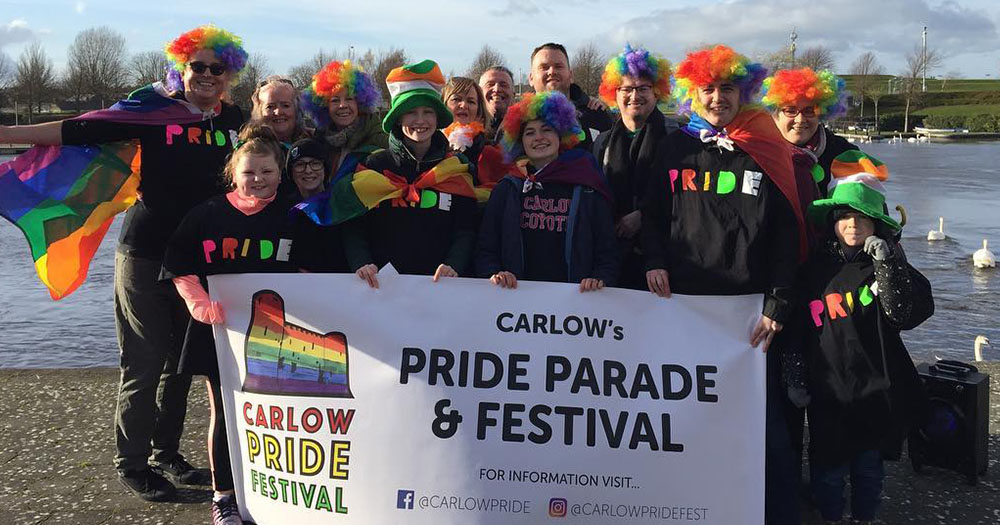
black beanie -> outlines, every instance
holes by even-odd
[[[300,159],[306,157],[314,158],[322,161],[324,166],[324,180],[328,179],[331,174],[331,161],[328,148],[322,141],[311,138],[305,138],[297,141],[290,147],[286,158],[285,171],[290,178],[292,173],[294,163]]]

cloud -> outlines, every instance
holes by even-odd
[[[86,8],[86,6],[85,2],[77,0],[75,4],[75,10],[77,14],[83,14]]]
[[[488,12],[493,15],[502,17],[506,16],[529,15],[541,14],[541,9],[531,0],[507,0],[507,4],[504,8],[498,9],[492,9]]]
[[[0,27],[0,48],[9,45],[32,40],[36,33],[30,28],[25,20],[21,19],[15,19],[10,22]]]
[[[922,26],[929,25],[929,46],[948,56],[977,51],[1000,50],[1000,36],[992,16],[984,11],[961,6],[953,2],[930,5],[927,0],[845,0],[807,5],[798,0],[731,0],[720,3],[693,7],[658,9],[644,16],[633,18],[607,32],[605,40],[619,45],[626,41],[640,44],[675,59],[682,58],[681,53],[708,43],[728,43],[747,55],[775,50],[788,44],[788,36],[794,26],[797,33],[799,50],[820,44],[832,48],[837,56],[837,71],[846,71],[856,56],[871,50],[891,69],[899,67],[905,54],[920,44]]]

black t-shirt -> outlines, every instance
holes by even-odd
[[[566,239],[570,208],[574,186],[546,181],[540,190],[536,184],[529,192],[520,194],[521,206],[520,225],[524,249],[525,279],[535,281],[558,282],[568,282],[568,269],[566,259]]]
[[[137,257],[160,260],[170,236],[185,215],[198,204],[225,191],[221,173],[244,119],[238,106],[223,104],[219,115],[211,119],[189,124],[150,125],[126,124],[102,121],[68,120],[62,123],[62,140],[64,144],[95,144],[119,141],[138,140],[141,148],[141,181],[139,186],[140,200],[128,210],[119,240],[120,250]]]
[[[171,237],[164,256],[161,280],[188,275],[206,276],[219,274],[288,272],[296,270],[289,258],[293,243],[289,221],[287,201],[277,199],[260,211],[248,216],[234,207],[224,195],[219,195],[195,207],[183,220]]]
[[[294,241],[291,253],[291,260],[298,268],[317,273],[346,273],[350,272],[345,254],[341,225],[329,226],[322,226],[315,223],[303,213],[293,210],[291,219],[293,224],[294,234]]]

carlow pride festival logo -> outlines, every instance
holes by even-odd
[[[276,292],[269,290],[260,290],[253,295],[251,320],[245,343],[246,376],[243,385],[242,391],[265,394],[306,395],[320,397],[336,397],[353,398],[349,384],[346,336],[341,332],[330,332],[323,334],[289,323],[285,319],[284,301]]]

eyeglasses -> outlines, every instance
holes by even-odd
[[[625,95],[632,95],[633,93],[644,96],[649,95],[652,91],[652,85],[642,85],[638,86],[619,86],[618,91]]]
[[[816,117],[818,113],[818,109],[816,106],[812,106],[801,109],[794,106],[787,106],[780,109],[781,113],[786,117],[791,118],[797,117],[800,113],[807,118],[812,118]]]
[[[214,76],[221,76],[226,72],[227,68],[224,64],[216,63],[208,64],[198,61],[187,63],[187,65],[195,74],[201,74],[208,70]]]
[[[324,166],[322,161],[316,160],[311,160],[307,162],[305,161],[300,161],[293,164],[293,171],[297,173],[304,173],[307,169],[314,171],[318,171],[322,170]]]
[[[257,88],[262,87],[272,82],[278,82],[286,84],[290,86],[294,86],[293,82],[289,79],[282,77],[278,75],[271,75],[262,80],[257,84]]]

